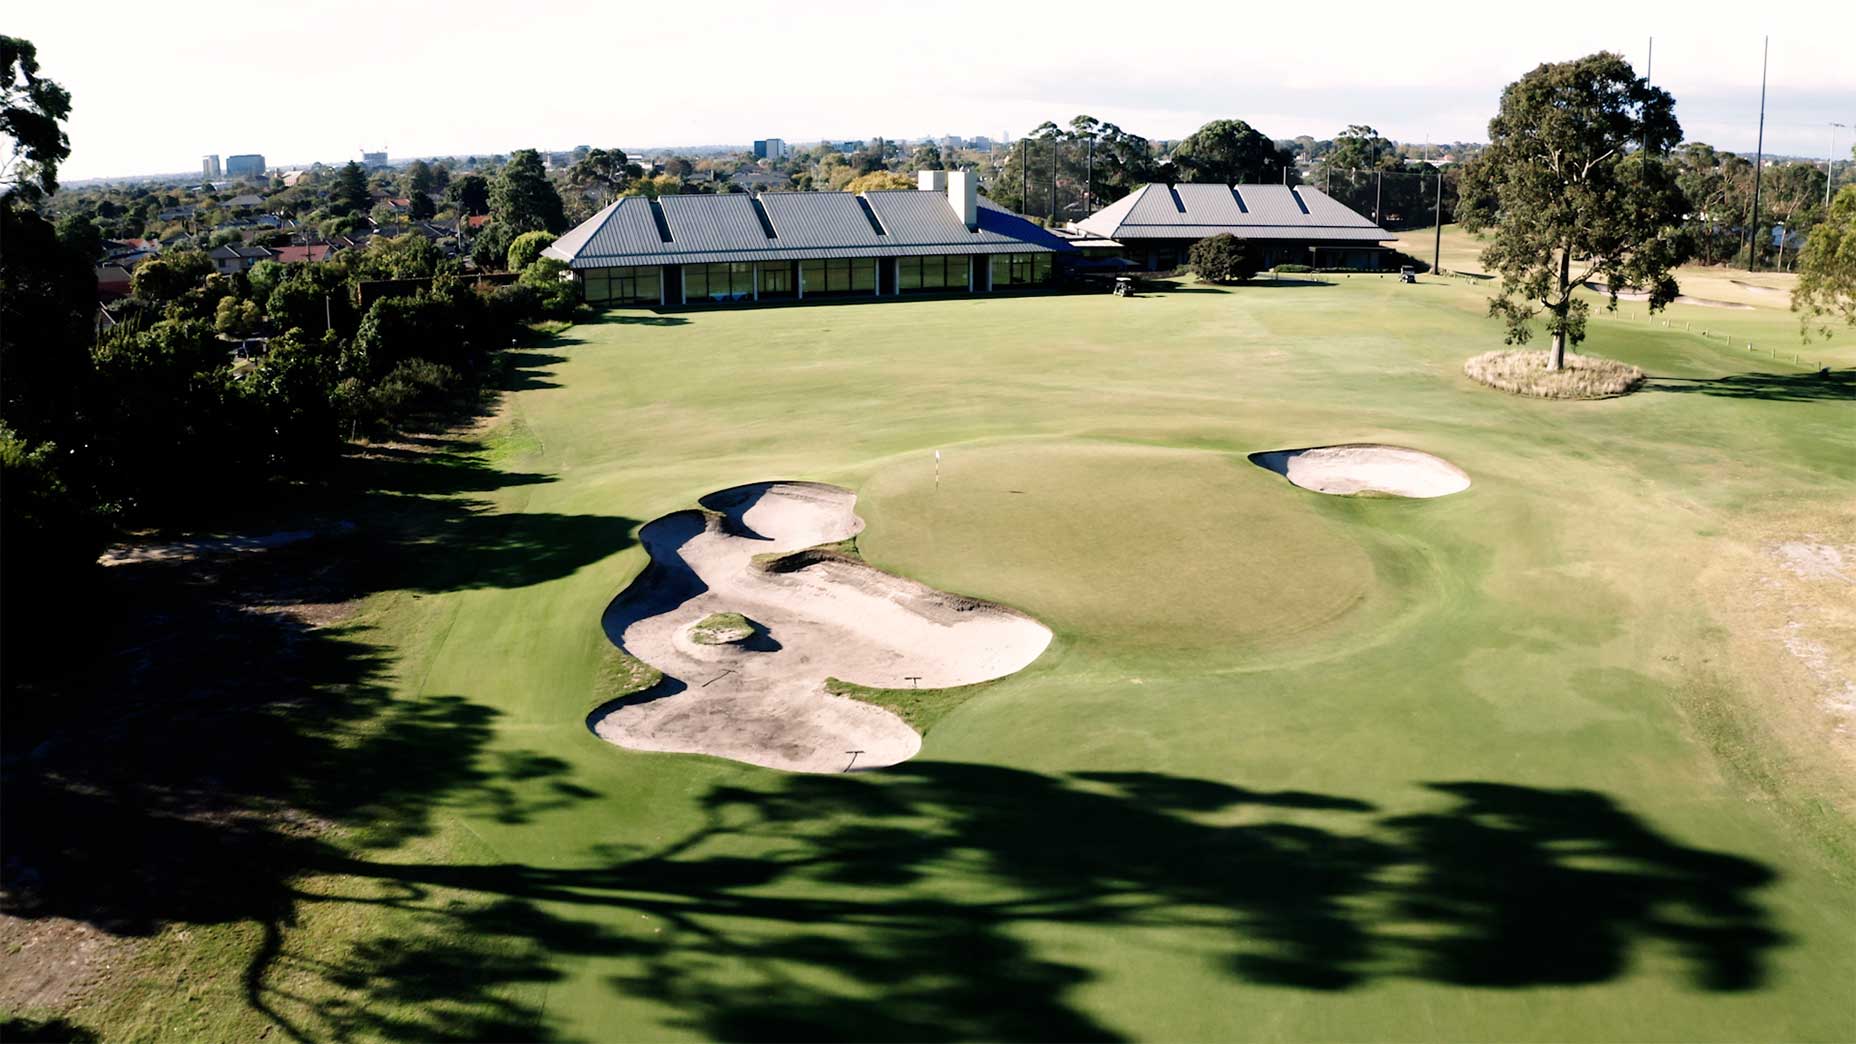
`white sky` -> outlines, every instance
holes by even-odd
[[[0,29],[36,42],[43,70],[74,94],[66,179],[198,169],[199,155],[262,152],[272,164],[344,160],[384,144],[393,156],[506,152],[516,147],[655,146],[739,143],[770,136],[788,140],[1022,133],[1042,121],[1087,113],[1151,138],[1179,138],[1212,117],[1242,117],[1273,137],[1329,137],[1349,123],[1370,123],[1395,140],[1482,140],[1502,86],[1538,63],[1617,49],[1642,71],[1647,37],[1655,36],[1653,80],[1673,93],[1688,137],[1751,152],[1758,115],[1761,35],[1772,32],[1766,151],[1819,157],[1828,151],[1831,119],[1856,126],[1856,3],[1841,0],[1759,5],[1718,1],[1530,4],[1507,16],[1499,3],[1218,2],[923,2],[650,4],[615,0],[455,0],[451,3],[307,0],[180,6],[136,0],[15,4]],[[1837,131],[1845,160],[1851,131]]]

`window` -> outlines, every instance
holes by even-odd
[[[861,292],[872,293],[876,286],[876,258],[828,258],[803,261],[800,268],[806,295]]]
[[[792,270],[791,264],[784,262],[761,262],[759,266],[759,292],[761,296],[789,296],[793,295]]]
[[[966,290],[969,282],[969,258],[962,256],[931,256],[927,257],[907,257],[899,259],[899,289],[941,289]]]
[[[655,266],[585,270],[583,274],[584,297],[590,304],[658,304],[660,299],[660,269]]]
[[[995,255],[991,258],[992,281],[995,288],[1014,286],[1038,285],[1050,282],[1052,267],[1051,255],[1044,253],[1032,254],[1011,254]]]

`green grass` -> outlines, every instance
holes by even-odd
[[[827,692],[884,707],[900,717],[919,733],[925,735],[944,717],[986,689],[990,683],[935,689],[883,689],[864,686],[834,678],[827,678],[825,685]]]
[[[711,613],[691,627],[689,634],[690,640],[698,644],[709,645],[727,644],[752,636],[755,629],[745,616],[737,612]]]
[[[1750,602],[1729,628],[1721,592],[1758,592],[1770,540],[1845,538],[1856,478],[1848,340],[1820,352],[1845,377],[1829,381],[1738,345],[1795,341],[1789,313],[1672,307],[1675,321],[1705,321],[1717,339],[1639,319],[1595,318],[1584,351],[1642,366],[1651,380],[1629,398],[1568,404],[1494,394],[1463,376],[1463,360],[1501,344],[1482,283],[1353,277],[1318,286],[1197,287],[1142,295],[951,300],[609,317],[518,357],[518,390],[482,481],[440,494],[471,512],[430,535],[436,579],[370,600],[356,634],[389,663],[395,702],[476,714],[429,738],[453,756],[401,773],[431,820],[419,836],[369,833],[367,811],[349,813],[265,951],[250,910],[151,943],[136,985],[77,1015],[112,1040],[252,1037],[277,1013],[305,1036],[612,1039],[1029,1037],[1186,1039],[1847,1040],[1856,1037],[1851,781],[1817,682],[1778,645],[1788,619],[1812,627],[1813,607]],[[646,563],[634,527],[717,489],[773,478],[837,481],[860,491],[861,553],[873,566],[1030,612],[1056,631],[1051,649],[1026,671],[965,693],[875,694],[927,731],[919,758],[891,771],[789,777],[714,758],[623,751],[586,731],[586,702],[651,680],[612,652],[600,612]],[[1449,458],[1475,479],[1464,494],[1426,501],[1321,497],[1248,464],[1247,452],[1348,441],[1407,445]],[[190,967],[204,992],[175,987],[173,970]]]

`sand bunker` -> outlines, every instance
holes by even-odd
[[[705,508],[666,515],[645,526],[639,536],[652,562],[608,608],[602,623],[617,646],[661,671],[665,679],[651,689],[607,703],[589,715],[588,724],[600,737],[628,749],[709,754],[780,770],[826,772],[881,767],[906,760],[918,751],[921,739],[901,718],[875,705],[828,694],[822,685],[828,676],[875,688],[943,688],[993,679],[1021,670],[1044,652],[1052,634],[1034,619],[1003,606],[945,593],[832,552],[794,555],[766,564],[755,557],[797,551],[850,538],[862,529],[850,490],[816,483],[776,482],[732,488],[702,499]],[[740,613],[754,632],[740,641],[704,644],[691,640],[691,629],[714,614]]]
[[[1673,299],[1673,303],[1704,307],[1743,310],[1752,310],[1753,306],[1744,303],[1679,295]],[[1619,300],[1636,301],[1647,301],[1650,295],[1646,292],[1634,291],[1620,289],[1616,295]],[[1607,293],[1607,285],[1601,282],[1588,282],[1584,285],[1600,294]]]
[[[1257,453],[1250,455],[1252,463],[1285,476],[1292,484],[1321,493],[1347,495],[1375,493],[1417,498],[1430,498],[1454,494],[1470,487],[1469,475],[1446,460],[1417,450],[1377,444],[1352,444]]]

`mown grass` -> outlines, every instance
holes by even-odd
[[[1092,297],[1025,297],[608,316],[525,356],[512,406],[523,427],[490,458],[392,498],[407,530],[349,639],[378,659],[378,716],[355,721],[342,758],[268,758],[297,772],[303,795],[361,791],[306,856],[287,889],[275,862],[237,861],[264,904],[176,902],[225,887],[153,890],[158,924],[135,968],[65,1017],[107,1039],[698,1039],[797,1038],[1845,1040],[1855,1037],[1850,788],[1816,681],[1784,657],[1785,617],[1744,610],[1733,637],[1771,656],[1724,655],[1719,614],[1696,583],[1711,562],[1760,562],[1767,541],[1834,529],[1856,491],[1848,385],[1739,347],[1797,335],[1783,307],[1723,313],[1673,307],[1736,345],[1628,318],[1593,318],[1588,349],[1651,375],[1638,395],[1575,405],[1490,394],[1460,376],[1462,359],[1500,344],[1483,286],[1428,278]],[[648,686],[653,673],[613,650],[599,615],[646,563],[636,527],[712,490],[770,478],[821,479],[858,489],[870,564],[1029,612],[1057,633],[1038,663],[971,693],[877,693],[926,729],[923,752],[897,769],[844,776],[785,776],[718,759],[620,750],[587,732],[587,701]],[[1426,502],[1305,496],[1244,461],[1255,450],[1369,440],[1437,452],[1475,478],[1464,494]],[[317,685],[294,714],[323,721],[335,689]],[[1751,728],[1781,698],[1805,709],[1781,727]],[[1823,358],[1842,374],[1856,353],[1838,343]],[[1757,591],[1758,570],[1717,583]]]
[[[855,699],[887,709],[900,717],[918,733],[926,736],[934,726],[953,711],[982,692],[992,683],[986,682],[970,685],[936,689],[888,689],[867,687],[835,678],[828,678],[825,683],[826,692]]]

